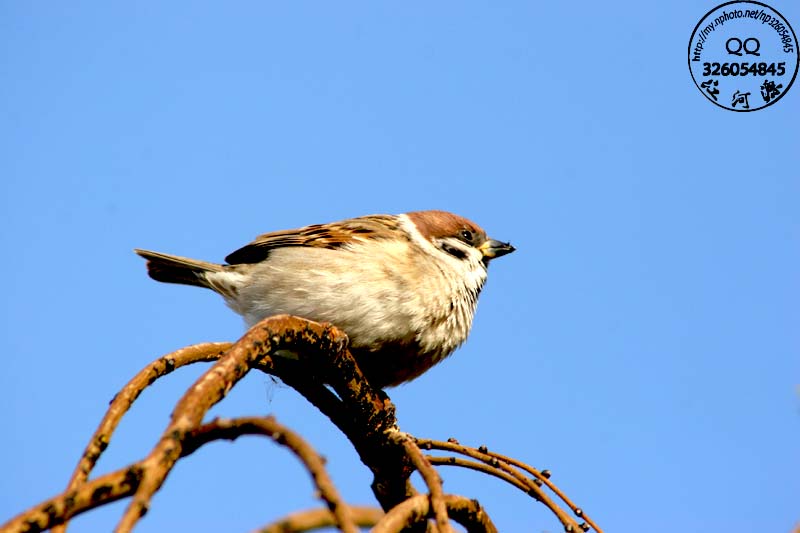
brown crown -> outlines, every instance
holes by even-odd
[[[459,232],[464,229],[470,230],[480,236],[485,237],[485,232],[479,226],[467,219],[449,212],[437,210],[422,211],[410,212],[406,214],[416,226],[422,235],[429,239],[451,236],[457,236]]]

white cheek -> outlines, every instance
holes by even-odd
[[[466,254],[466,258],[460,258],[456,257],[437,246],[433,247],[442,261],[449,265],[452,270],[458,273],[458,278],[464,280],[465,287],[469,290],[479,290],[485,282],[487,275],[486,267],[482,260],[483,256],[481,252],[454,239],[447,239],[446,244],[457,248]]]

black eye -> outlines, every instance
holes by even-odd
[[[471,243],[473,240],[473,235],[471,231],[467,230],[462,230],[460,233],[461,238],[466,242]]]

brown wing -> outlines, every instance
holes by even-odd
[[[233,252],[225,258],[226,262],[231,265],[256,263],[266,259],[270,251],[276,248],[291,246],[308,246],[334,249],[365,238],[378,239],[396,236],[395,230],[398,226],[397,217],[389,215],[372,215],[323,225],[319,224],[292,230],[286,230],[263,234],[258,237],[251,243]]]

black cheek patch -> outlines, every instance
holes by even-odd
[[[467,253],[459,248],[445,243],[442,244],[442,249],[449,254],[461,260],[467,259]]]

